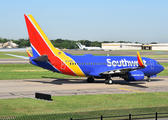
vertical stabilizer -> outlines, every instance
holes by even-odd
[[[50,41],[40,27],[36,21],[33,17],[32,15],[28,14],[24,14],[25,19],[29,36],[32,50],[33,54],[33,57],[35,57],[38,59],[33,59],[32,57],[33,62],[38,66],[37,61],[38,63],[40,62],[49,61],[50,64],[60,72],[64,74],[76,76],[85,76],[83,72],[78,65],[76,65],[72,66],[68,61],[75,63],[75,61],[67,54],[66,54],[62,51],[54,47]],[[30,56],[31,56],[29,53],[27,54]]]
[[[80,49],[83,49],[83,45],[80,43],[76,43]]]
[[[36,21],[33,17],[32,15],[28,14],[24,14],[26,23],[29,36],[32,49],[33,55],[34,56],[38,56],[45,55],[52,56],[56,55],[56,56],[61,53],[62,55],[66,55],[63,52],[55,48],[45,34],[40,27]]]

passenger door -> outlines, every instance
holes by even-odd
[[[154,69],[154,64],[153,60],[150,60],[151,68],[152,69]]]

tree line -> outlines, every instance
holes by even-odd
[[[118,43],[131,43],[133,42],[125,41],[117,41],[119,42],[111,41],[101,41],[103,42],[97,41],[81,40],[76,40],[78,41],[72,40],[63,39],[59,38],[61,39],[57,39],[51,40],[51,41],[54,46],[55,47],[56,47],[60,49],[65,49],[63,48],[70,49],[78,49],[78,47],[76,43],[79,42],[83,45],[89,46],[100,47],[101,47],[101,44],[104,43],[115,43],[113,42]],[[18,45],[19,48],[29,47],[30,45],[29,37],[28,39],[22,39],[24,38],[16,40],[3,38],[0,37],[0,43],[5,43],[11,40]],[[138,43],[140,42],[135,42]]]

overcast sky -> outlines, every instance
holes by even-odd
[[[168,0],[26,0],[28,1],[20,0],[1,0],[0,5],[0,37],[10,39],[28,38],[27,30],[24,18],[24,14],[32,14],[41,27],[47,35],[49,39],[58,39],[58,38],[74,40],[80,40],[84,39],[94,41],[124,41],[137,42],[148,43],[152,42],[163,43],[168,43]]]

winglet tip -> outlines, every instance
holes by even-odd
[[[139,52],[137,50],[137,54],[138,64],[141,66],[139,67],[145,68],[145,65],[144,65],[141,57]]]
[[[27,53],[29,57],[32,57],[31,53],[27,50]]]

